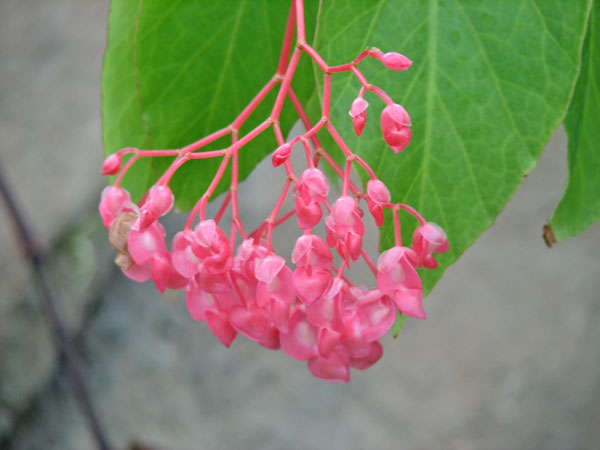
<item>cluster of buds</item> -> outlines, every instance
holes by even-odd
[[[229,126],[183,148],[174,150],[144,150],[125,148],[107,158],[102,168],[103,174],[118,175],[114,185],[104,189],[99,209],[113,245],[118,251],[116,262],[127,276],[140,282],[152,279],[158,290],[185,289],[188,311],[195,320],[204,321],[217,338],[228,348],[239,333],[269,349],[281,349],[292,358],[306,362],[313,376],[332,381],[348,382],[351,368],[364,370],[379,360],[383,352],[379,339],[390,330],[398,313],[424,320],[421,281],[416,268],[436,268],[434,254],[448,251],[448,242],[442,229],[425,219],[409,205],[391,202],[390,192],[365,161],[351,151],[330,120],[330,90],[332,73],[353,72],[361,86],[358,97],[349,108],[355,133],[360,136],[367,119],[365,94],[370,91],[386,103],[381,116],[381,128],[384,140],[396,152],[403,150],[412,138],[409,114],[382,90],[367,82],[357,65],[368,56],[378,59],[390,70],[407,70],[412,62],[404,56],[368,48],[349,64],[329,66],[305,40],[303,1],[293,0],[279,64],[275,75]],[[265,221],[254,231],[247,233],[238,212],[238,151],[270,127],[279,145],[272,154],[272,165],[285,168],[287,178],[275,205]],[[176,234],[169,250],[165,241],[165,231],[158,219],[172,210],[174,199],[168,184],[176,170],[189,159],[223,158],[211,183],[190,213],[183,230]],[[290,84],[302,54],[312,58],[324,73],[322,117],[315,125],[311,122]],[[175,157],[171,165],[136,205],[120,184],[127,170],[141,157]],[[362,200],[378,226],[383,225],[385,208],[391,210],[394,223],[395,246],[382,253],[376,264],[363,247],[364,230]],[[299,230],[290,263],[274,251],[272,243],[273,232],[283,223],[295,219]],[[302,135],[285,143],[278,121],[286,97],[292,102],[306,129]],[[272,89],[280,86],[270,117],[244,136],[238,137],[238,130]],[[215,218],[206,218],[206,206],[230,163],[232,167],[231,186]],[[376,287],[370,288],[354,284],[344,272],[359,259],[364,260],[376,279]],[[344,180],[341,195],[330,203],[329,181],[318,166],[324,160]],[[340,167],[316,137],[320,129],[329,132],[345,156],[345,167]],[[407,211],[419,222],[409,246],[402,246],[399,210]],[[302,143],[308,167],[297,177],[290,158],[295,143]],[[365,193],[351,181],[352,165],[360,165],[370,176]],[[200,151],[205,145],[229,135],[232,142],[222,150]],[[223,214],[231,205],[232,217],[227,234],[220,224]],[[281,215],[285,198],[294,194],[294,209]],[[314,233],[321,222],[324,227],[325,239]],[[334,264],[334,252],[338,255],[339,264]]]

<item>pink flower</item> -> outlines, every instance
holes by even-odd
[[[429,269],[433,269],[437,266],[437,262],[432,255],[432,253],[445,253],[449,248],[449,244],[445,232],[437,225],[431,222],[430,222],[418,227],[413,234],[413,240],[412,247],[419,259],[419,264]]]
[[[188,230],[177,233],[174,238],[173,243],[173,261],[175,269],[182,275],[187,278],[192,278],[196,273],[204,272],[204,275],[211,275],[222,274],[232,267],[233,263],[233,259],[227,236],[224,233],[216,224],[213,220],[206,220],[198,224],[193,232]]]
[[[326,269],[330,268],[333,261],[333,257],[329,248],[321,237],[312,234],[300,236],[297,240],[292,253],[292,261],[298,267],[306,268],[310,267],[314,269]]]
[[[412,135],[410,117],[404,108],[397,104],[392,104],[385,107],[381,115],[381,127],[384,139],[395,153],[402,151],[409,143]]]
[[[321,170],[314,168],[309,168],[303,172],[298,181],[295,191],[298,196],[302,197],[305,202],[317,202],[321,203],[326,201],[329,189],[329,182]]]
[[[125,189],[114,186],[108,186],[102,191],[101,200],[99,206],[99,211],[104,225],[110,228],[111,225],[120,212],[132,205],[130,195]]]
[[[382,293],[391,296],[399,309],[403,313],[415,318],[425,319],[426,315],[425,311],[422,306],[422,287],[421,280],[413,265],[417,262],[417,257],[413,250],[403,247],[394,247],[380,254],[377,267],[378,267],[377,281],[379,289]]]
[[[375,220],[376,226],[382,226],[384,218],[383,213],[383,206],[389,203],[391,198],[390,193],[384,183],[376,179],[372,179],[367,184],[367,198],[368,208]]]
[[[363,130],[366,123],[366,110],[368,106],[368,102],[363,98],[359,97],[353,101],[349,114],[352,118],[353,126],[357,136],[361,135]]]
[[[272,166],[277,167],[284,163],[288,160],[292,150],[293,143],[289,142],[282,145],[276,149],[272,156]]]
[[[335,247],[342,258],[348,263],[350,258],[354,261],[358,260],[362,247],[362,237],[365,231],[361,216],[362,212],[353,197],[347,196],[341,196],[333,205],[331,215],[325,219],[325,223],[327,235],[327,242],[331,247]]]
[[[325,176],[319,169],[313,168],[309,168],[304,171],[299,179],[294,191],[297,196],[295,200],[296,213],[299,226],[302,229],[310,229],[321,221],[322,211],[320,204],[326,201],[329,189],[329,184]]]
[[[389,69],[393,70],[402,71],[408,69],[412,65],[412,61],[404,55],[394,52],[388,52],[381,56],[380,59],[385,66]]]

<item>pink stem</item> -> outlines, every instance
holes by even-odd
[[[189,159],[202,159],[223,156],[226,154],[226,150],[214,150],[216,151],[212,151],[193,153],[187,153],[186,156]]]
[[[186,153],[195,151],[208,144],[230,133],[231,131],[229,127],[226,127],[211,134],[203,138],[198,141],[193,143],[186,146],[181,149],[181,153]]]
[[[306,52],[317,64],[323,72],[327,73],[329,72],[329,68],[325,61],[322,58],[311,46],[305,43],[300,44],[300,49]]]
[[[279,197],[275,206],[272,211],[267,220],[268,225],[267,228],[267,234],[268,250],[270,254],[272,251],[272,239],[273,225],[276,217],[282,207],[290,187],[291,181],[287,179],[283,189]]]
[[[229,192],[226,196],[214,219],[214,221],[218,224],[224,214],[231,199],[231,192]],[[192,218],[195,215],[191,215]],[[188,227],[186,226],[186,228],[190,228]]]
[[[279,77],[275,77],[269,81],[246,107],[231,124],[231,127],[234,131],[239,129],[242,125],[252,113],[264,99],[276,84],[277,85],[280,81]]]
[[[364,89],[368,90],[372,92],[381,98],[385,103],[387,105],[393,104],[394,102],[383,90],[369,83],[360,70],[356,67],[352,65],[351,70],[352,72],[362,84]]]
[[[407,204],[400,203],[394,205],[399,209],[401,209],[406,211],[412,215],[419,221],[421,225],[425,225],[427,223],[423,216],[416,210]]]
[[[301,55],[301,51],[297,48],[293,52],[290,62],[288,66],[283,80],[274,105],[273,109],[270,116],[273,121],[278,121],[280,116],[284,101],[291,84],[292,79],[298,64]]]
[[[286,221],[290,218],[294,216],[296,212],[295,209],[293,209],[291,210],[283,216],[275,221],[273,224],[273,228],[275,228],[280,225]]]
[[[325,118],[329,119],[330,113],[330,108],[331,86],[331,75],[326,73],[324,77],[323,98],[322,114]]]
[[[342,151],[347,157],[353,155],[352,151],[349,148],[339,134],[333,125],[328,121],[326,125],[327,128],[331,135],[338,145]]]
[[[137,160],[138,156],[134,154],[127,162],[121,170],[115,182],[114,187],[118,187],[123,178],[126,173]]]
[[[276,75],[283,76],[285,72],[287,65],[292,44],[294,35],[296,19],[296,11],[295,2],[293,1],[290,7],[286,27],[283,44],[277,69]]]
[[[300,118],[306,130],[310,130],[312,127],[311,123],[303,107],[291,86],[288,91],[288,95]],[[322,146],[315,132],[310,138],[316,151],[322,148]]]
[[[304,9],[303,0],[295,0],[296,10],[297,32],[297,41],[301,43],[305,42],[306,38],[305,34],[304,13]]]
[[[402,242],[401,233],[400,223],[397,204],[392,210],[393,216],[394,227],[395,241],[395,245],[398,246],[402,246]]]
[[[363,249],[361,249],[361,255],[367,265],[373,273],[376,277],[378,272],[378,271],[376,266],[369,254]]]
[[[345,169],[343,179],[343,189],[342,193],[343,197],[348,195],[348,190],[350,179],[352,163],[352,159],[348,158],[346,161]]]
[[[368,164],[361,158],[359,156],[355,154],[354,156],[354,160],[360,164],[367,172],[371,178],[372,179],[377,179],[377,178],[374,172]]]

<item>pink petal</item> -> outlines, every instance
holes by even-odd
[[[361,304],[358,308],[358,314],[361,320],[362,338],[365,342],[372,342],[378,339],[390,330],[396,318],[396,309],[391,299],[386,296],[371,302]]]
[[[320,298],[329,287],[333,280],[333,274],[328,270],[323,270],[308,272],[307,269],[299,268],[294,272],[293,283],[297,293],[301,300],[308,304],[313,302]]]
[[[199,223],[194,230],[198,238],[198,243],[204,247],[210,247],[217,236],[217,227],[215,221],[211,219],[210,220],[206,220]]]
[[[252,340],[259,341],[263,338],[269,322],[264,310],[255,306],[251,306],[247,311],[244,307],[237,306],[232,309],[229,315],[229,320],[234,328],[248,338]]]
[[[280,339],[283,350],[289,356],[295,359],[303,361],[312,358],[318,354],[317,345],[317,335],[318,329],[309,323],[304,313],[300,310],[296,310],[290,318],[288,325],[288,333],[280,333]]]
[[[299,228],[304,230],[309,229],[317,225],[320,221],[322,217],[322,210],[320,204],[316,202],[311,202],[307,203],[301,196],[297,196],[295,200],[295,210]]]
[[[164,236],[161,231],[160,227],[154,224],[144,231],[138,231],[131,229],[128,238],[128,249],[131,256],[137,264],[143,264],[151,259],[152,255],[166,253],[166,246],[164,240]]]
[[[376,341],[369,344],[368,350],[364,356],[357,357],[351,356],[350,361],[350,366],[358,370],[364,370],[370,367],[374,364],[380,359],[383,354],[383,348],[379,342]]]
[[[151,265],[151,272],[152,278],[158,290],[162,293],[164,293],[168,283],[172,268],[170,260],[167,255],[155,255],[150,259]]]
[[[255,270],[255,275],[258,280],[268,284],[272,282],[273,280],[284,266],[285,264],[285,259],[277,255],[268,256],[257,263]]]
[[[330,356],[332,352],[334,347],[339,343],[342,337],[342,334],[334,330],[325,327],[319,328],[318,339],[318,347],[319,355],[326,358]]]
[[[398,308],[402,313],[415,318],[422,319],[426,319],[426,313],[422,305],[422,290],[399,290],[394,293],[394,300]]]
[[[367,184],[367,193],[370,199],[375,203],[380,205],[384,205],[389,203],[391,199],[391,195],[388,189],[385,184],[381,181],[377,179],[371,179]]]
[[[151,276],[151,270],[150,263],[148,262],[142,265],[134,264],[127,270],[123,272],[126,276],[135,281],[140,282],[144,282],[148,280]]]
[[[205,311],[205,320],[209,328],[213,333],[226,347],[230,347],[237,334],[236,330],[232,327],[227,318],[225,313],[210,311]]]
[[[280,332],[284,333],[288,333],[289,329],[289,325],[290,313],[291,309],[290,304],[285,302],[273,299],[268,303],[269,316],[274,325]]]
[[[280,334],[276,327],[270,325],[265,332],[262,339],[259,342],[260,345],[267,348],[275,350],[279,349],[281,346],[279,338]]]
[[[349,364],[347,358],[342,357],[338,352],[333,352],[328,359],[326,358],[318,356],[309,360],[308,363],[308,368],[315,377],[329,381],[336,382],[350,382],[350,373]]]

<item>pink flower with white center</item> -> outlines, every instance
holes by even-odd
[[[410,117],[403,107],[394,103],[385,107],[382,113],[380,122],[384,140],[392,149],[396,154],[402,150],[409,144],[412,134]]]
[[[390,330],[396,318],[396,308],[393,302],[389,296],[385,295],[377,289],[369,291],[362,290],[357,293],[358,299],[355,310],[360,323],[360,327],[361,339],[365,342],[373,342],[380,338]]]
[[[296,309],[291,316],[289,320],[288,329],[288,333],[280,333],[280,339],[282,348],[287,355],[293,358],[301,361],[305,361],[318,355],[317,340],[318,328],[309,322],[304,312],[300,309]]]
[[[404,55],[394,52],[388,52],[381,56],[380,59],[385,66],[389,69],[399,71],[407,70],[412,65],[412,61]]]
[[[364,98],[358,96],[353,102],[350,109],[349,114],[352,118],[353,125],[356,135],[360,137],[366,123],[366,110],[369,104]]]
[[[362,213],[355,200],[349,196],[341,196],[333,205],[331,215],[325,219],[325,223],[327,235],[327,242],[330,247],[335,247],[342,258],[348,263],[350,258],[354,261],[358,260],[362,247],[362,240],[365,230],[361,217]]]
[[[377,179],[372,179],[367,184],[367,198],[368,208],[374,219],[377,226],[381,226],[384,220],[383,209],[384,205],[389,204],[391,197],[390,193],[384,183]]]
[[[161,255],[165,255],[167,251],[164,239],[166,233],[160,222],[156,222],[144,231],[140,231],[131,229],[128,236],[128,252],[137,265],[142,265],[151,260],[153,256]]]
[[[377,268],[378,268],[377,281],[379,289],[381,292],[392,297],[397,306],[401,312],[415,318],[426,319],[426,313],[422,306],[422,287],[421,280],[414,267],[417,257],[413,250],[405,247],[396,246],[382,253],[379,258]]]
[[[449,245],[446,235],[443,229],[437,225],[431,222],[425,224],[418,227],[413,234],[413,240],[412,247],[419,259],[419,264],[429,269],[433,269],[437,267],[437,263],[432,254],[435,253],[444,253],[448,251]]]
[[[119,214],[119,213],[132,206],[130,195],[125,189],[115,186],[108,186],[102,191],[101,200],[99,206],[99,211],[105,226],[110,227],[115,219]]]

